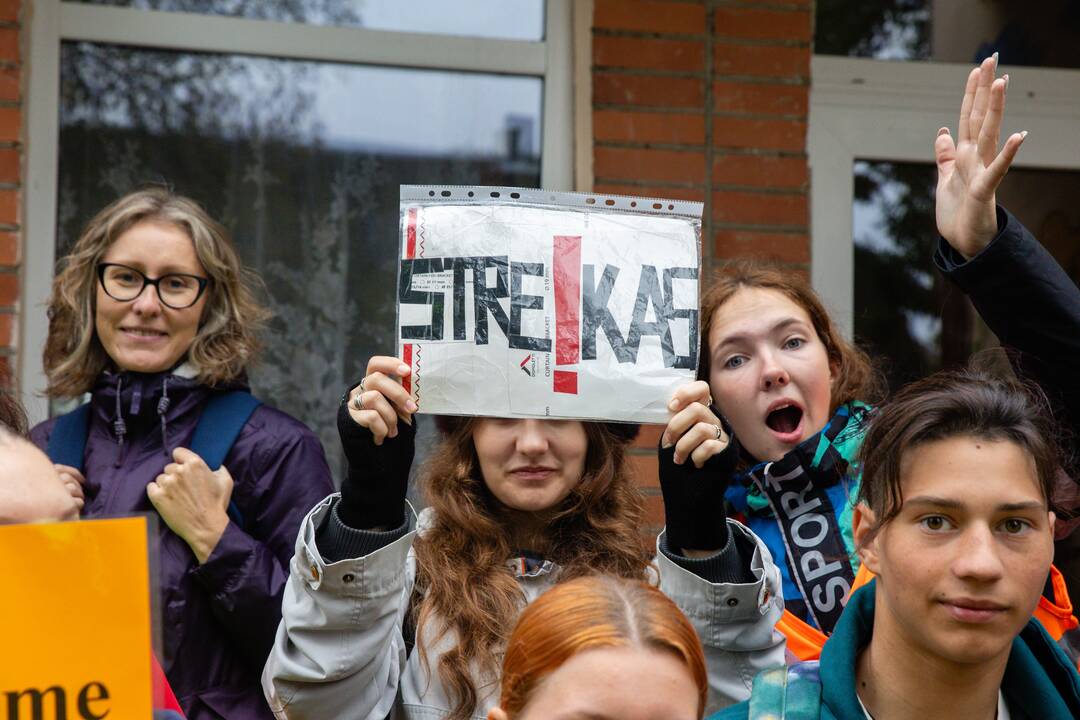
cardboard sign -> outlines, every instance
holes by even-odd
[[[398,356],[413,369],[405,384],[422,413],[512,417],[552,417],[661,423],[667,420],[666,406],[675,388],[694,379],[698,361],[699,331],[700,203],[551,192],[511,188],[401,186],[401,259],[398,289]]]
[[[149,719],[152,714],[150,574],[148,564],[146,519],[138,517],[45,524],[0,526],[0,565],[5,572],[4,590],[0,594],[0,634],[4,639],[0,662],[0,716],[6,720],[45,718],[99,720],[103,718]]]

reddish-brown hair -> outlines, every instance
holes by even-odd
[[[820,298],[800,275],[759,261],[741,260],[730,263],[720,270],[702,298],[701,307],[701,359],[699,365],[698,378],[709,382],[712,358],[709,342],[712,322],[719,309],[741,288],[759,288],[777,291],[790,299],[807,313],[818,336],[826,350],[828,359],[836,377],[831,393],[830,412],[835,412],[840,405],[856,400],[871,402],[878,400],[882,395],[880,378],[867,354],[844,338],[829,315]]]
[[[704,713],[708,684],[703,648],[694,627],[673,601],[656,588],[642,582],[606,576],[586,576],[558,585],[541,596],[522,613],[510,637],[503,665],[499,706],[512,719],[525,707],[538,683],[578,653],[597,648],[636,647],[670,653],[683,662],[698,688],[698,717]]]
[[[450,632],[456,642],[438,659],[437,673],[455,703],[449,718],[464,720],[472,715],[480,697],[474,679],[497,679],[500,656],[512,626],[525,604],[522,590],[507,562],[515,552],[508,520],[483,481],[472,439],[475,417],[453,423],[450,432],[432,455],[423,476],[426,498],[435,518],[432,525],[414,541],[419,599],[416,608],[417,647],[424,667],[431,671],[426,650]],[[643,579],[649,562],[637,533],[644,517],[643,501],[630,473],[624,444],[602,423],[584,422],[588,444],[583,477],[547,523],[547,548],[534,548],[560,567],[559,581],[596,573]],[[423,630],[433,630],[434,637],[422,636]]]

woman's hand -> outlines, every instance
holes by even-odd
[[[350,417],[359,425],[371,431],[376,445],[381,445],[387,437],[397,437],[399,418],[410,424],[418,407],[401,383],[401,379],[411,373],[411,368],[396,357],[374,356],[368,362],[367,373],[359,385],[350,391],[347,404]]]
[[[730,440],[720,421],[710,408],[712,402],[709,385],[704,381],[697,381],[677,388],[668,406],[672,416],[661,438],[661,448],[675,446],[674,457],[675,464],[683,464],[689,457],[697,468],[702,468],[708,460],[728,447]]]
[[[174,462],[166,465],[162,473],[147,486],[147,496],[171,530],[188,543],[200,564],[205,563],[222,536],[229,522],[227,511],[233,488],[233,479],[224,465],[218,471],[211,471],[199,455],[185,448],[178,448],[173,451]]]
[[[1012,133],[999,153],[998,146],[1009,76],[995,80],[997,53],[969,73],[961,108],[957,138],[955,143],[946,126],[939,130],[934,146],[938,175],[936,198],[936,218],[938,231],[953,248],[968,259],[978,254],[997,235],[996,189],[1006,174],[1027,133]]]
[[[77,469],[73,467],[61,464],[55,464],[56,471],[65,488],[75,501],[80,515],[85,505],[85,496],[84,487],[86,480],[82,473]]]

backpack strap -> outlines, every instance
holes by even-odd
[[[196,426],[189,448],[201,457],[212,471],[219,469],[243,427],[261,402],[248,392],[239,390],[214,394],[206,404]],[[228,511],[229,516],[240,528],[244,527],[244,518],[235,501],[230,500]]]
[[[85,403],[74,410],[58,417],[53,426],[46,448],[46,453],[54,464],[64,464],[83,472],[84,454],[88,433],[90,410],[90,403]]]
[[[800,663],[789,667],[779,667],[763,671],[756,676],[753,682],[748,714],[749,718],[773,718],[785,720],[819,720],[821,703],[821,685],[819,677],[819,662],[813,661]]]

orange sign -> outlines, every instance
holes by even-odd
[[[95,720],[119,718],[148,719],[152,716],[150,593],[146,519],[137,517],[60,523],[0,526],[0,566],[4,574],[0,600],[0,637],[4,639],[0,660],[0,720],[60,719]]]

